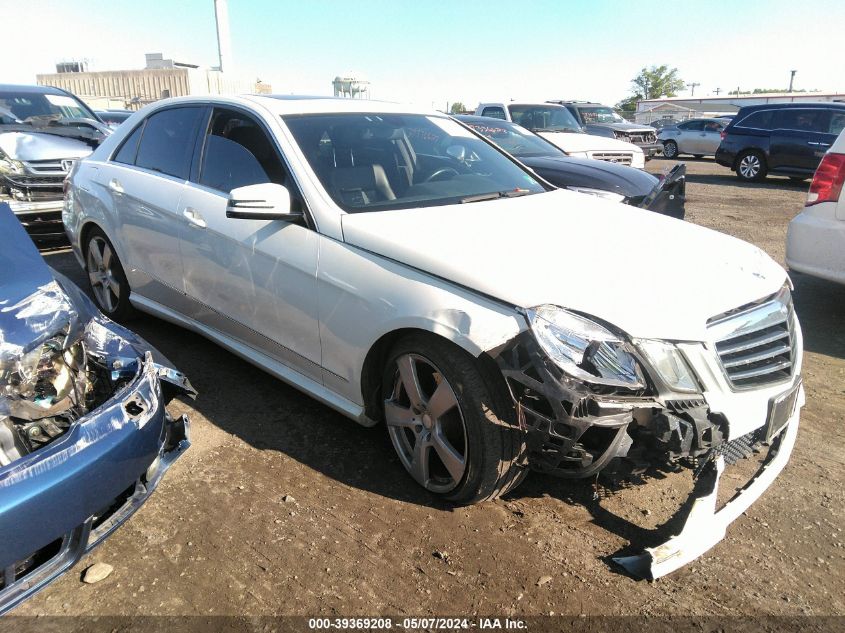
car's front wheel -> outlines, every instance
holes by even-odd
[[[94,228],[88,234],[85,245],[86,267],[93,296],[100,310],[110,318],[116,321],[124,320],[133,315],[134,310],[129,300],[130,288],[123,269],[113,246],[104,233],[98,228]]]
[[[761,153],[754,151],[749,151],[740,155],[737,160],[735,171],[737,175],[741,180],[749,182],[757,182],[762,180],[766,177],[767,171],[765,160]]]
[[[663,153],[666,158],[674,158],[678,156],[678,146],[675,141],[669,140],[664,143],[664,149]]]
[[[505,406],[490,390],[475,359],[449,343],[433,336],[415,335],[401,340],[392,350],[383,378],[384,414],[389,436],[403,466],[418,483],[431,492],[455,502],[468,504],[499,496],[516,487],[523,479],[526,471],[522,462],[525,449],[524,434],[506,418]]]

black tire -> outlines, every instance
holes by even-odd
[[[120,322],[128,320],[136,314],[135,310],[129,300],[131,290],[121,263],[113,245],[101,229],[94,227],[87,233],[83,251],[92,295],[96,304],[102,312],[112,320]],[[98,267],[97,260],[103,263]]]
[[[459,504],[471,504],[503,495],[519,485],[527,473],[525,462],[525,435],[512,421],[513,414],[509,394],[494,392],[483,375],[479,362],[460,348],[434,335],[414,334],[401,339],[390,352],[383,377],[384,412],[390,438],[403,466],[417,482],[434,494]],[[434,439],[435,435],[449,437],[449,447],[462,456],[464,469],[458,482],[449,472]],[[432,420],[428,406],[436,400],[432,396],[443,380],[456,400],[447,414]],[[399,364],[404,362],[407,369],[409,360],[414,366],[414,379],[425,402],[420,411],[415,409],[406,392]],[[418,455],[417,449],[422,438],[422,446],[431,447],[425,455],[425,474],[433,474],[424,484],[417,476],[421,473],[408,461]],[[403,416],[414,416],[412,420],[396,424],[396,411],[401,411]],[[461,433],[454,430],[462,423],[464,440],[460,441]],[[451,416],[451,431],[445,427],[447,416]],[[434,476],[438,465],[442,475],[438,480]]]
[[[672,159],[677,157],[679,153],[677,143],[673,140],[669,140],[664,142],[664,148],[663,153],[666,158]]]
[[[737,158],[735,165],[735,171],[740,180],[747,182],[758,182],[764,180],[767,174],[767,168],[765,158],[759,151],[753,150],[749,150],[741,153]]]

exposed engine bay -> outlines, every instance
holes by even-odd
[[[81,315],[76,306],[83,305],[79,300],[72,302],[58,283],[50,282],[15,305],[0,307],[0,319],[18,321],[29,340],[23,339],[20,345],[15,342],[12,328],[0,329],[0,467],[7,465],[61,438],[75,422],[111,399],[138,375],[143,361],[143,350],[135,349],[130,338],[124,339],[117,334],[123,329],[99,316]],[[183,376],[162,376],[165,385],[182,383]]]

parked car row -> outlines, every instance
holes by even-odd
[[[568,109],[562,105],[551,103],[486,102],[479,104],[475,112],[476,116],[492,117],[515,123],[542,136],[557,146],[569,156],[602,160],[642,169],[645,165],[645,156],[642,149],[635,144],[602,135],[588,134]]]

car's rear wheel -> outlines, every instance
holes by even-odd
[[[130,288],[123,269],[113,246],[100,228],[94,228],[88,233],[85,246],[85,261],[90,285],[95,301],[100,309],[110,318],[116,321],[122,321],[134,315],[134,310],[129,300]]]
[[[678,146],[675,141],[669,140],[664,143],[664,156],[668,158],[674,158],[678,156]]]
[[[449,343],[432,336],[414,335],[401,340],[391,351],[383,380],[384,408],[385,420],[391,441],[403,466],[418,483],[431,492],[455,502],[468,504],[499,496],[516,487],[523,480],[526,470],[520,463],[525,451],[524,434],[504,417],[503,406],[488,387],[475,359]]]
[[[742,180],[749,182],[757,182],[762,180],[766,177],[767,171],[765,160],[761,153],[754,151],[743,152],[739,157],[738,156],[735,170],[738,177]]]

